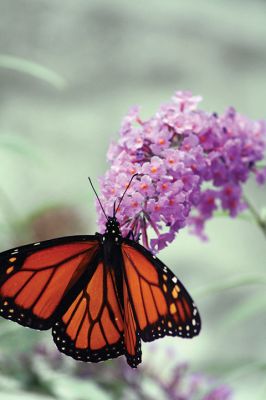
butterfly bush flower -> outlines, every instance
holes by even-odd
[[[152,356],[156,354],[156,346],[154,346],[150,360],[138,369],[132,370],[122,358],[97,364],[77,362],[68,358],[45,343],[39,343],[32,350],[22,354],[15,360],[3,356],[2,362],[8,374],[11,370],[14,376],[23,378],[23,390],[33,391],[37,394],[46,394],[55,398],[62,397],[62,382],[69,380],[71,384],[67,386],[68,398],[76,398],[78,393],[81,399],[88,397],[84,393],[84,384],[89,394],[93,387],[93,398],[103,397],[114,398],[118,400],[134,399],[153,400],[155,388],[161,400],[231,400],[233,395],[231,388],[218,382],[210,376],[200,372],[192,372],[188,364],[183,362],[175,362],[179,355],[171,348],[159,353],[166,366],[163,371]],[[150,386],[154,390],[151,396]],[[83,387],[82,392],[78,390]],[[32,385],[34,381],[34,389]]]
[[[212,217],[215,211],[224,210],[233,218],[246,208],[242,187],[252,173],[259,185],[266,183],[266,169],[257,168],[257,163],[263,159],[266,145],[266,121],[253,121],[238,113],[231,106],[222,115],[207,112],[198,108],[201,96],[194,96],[189,92],[176,92],[171,101],[161,106],[158,112],[148,120],[141,120],[139,107],[132,108],[122,123],[118,142],[111,144],[108,153],[110,168],[101,180],[101,200],[108,214],[112,215],[114,201],[121,197],[132,176],[137,173],[120,206],[117,215],[123,234],[127,235],[131,231],[135,238],[141,237],[145,246],[155,252],[163,248],[174,239],[179,230],[188,225],[193,233],[205,239],[204,229],[206,221]],[[105,219],[98,204],[99,226],[103,232],[105,225]]]

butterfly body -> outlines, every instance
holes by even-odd
[[[122,259],[121,245],[122,243],[122,236],[117,219],[114,217],[109,217],[106,225],[106,229],[103,235],[97,233],[99,239],[102,245],[103,261],[103,265],[107,268],[114,278],[114,287],[120,304],[123,308],[123,280]]]
[[[141,341],[152,341],[166,335],[191,338],[199,333],[201,324],[198,311],[189,294],[171,271],[155,256],[134,240],[122,237],[116,217],[109,217],[106,224],[106,231],[102,234],[59,238],[24,246],[0,253],[0,315],[22,325],[41,330],[52,328],[52,335],[59,350],[75,359],[87,362],[97,362],[125,355],[130,366],[135,368],[141,361]]]
[[[109,218],[106,225],[106,232],[102,235],[96,232],[96,234],[100,241],[103,249],[103,257],[106,265],[109,265],[110,267],[117,268],[117,258],[121,256],[121,250],[122,236],[119,227],[118,221],[114,218]]]

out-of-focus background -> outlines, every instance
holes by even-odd
[[[144,118],[152,115],[162,102],[167,101],[176,90],[189,90],[204,97],[203,108],[210,111],[222,112],[229,104],[253,119],[265,118],[266,90],[265,72],[266,68],[266,2],[257,0],[251,2],[240,0],[212,2],[206,0],[125,2],[121,0],[73,1],[55,2],[51,0],[0,0],[0,250],[34,241],[64,235],[92,233],[97,229],[94,197],[86,179],[89,174],[95,183],[108,167],[106,163],[106,151],[111,140],[116,138],[122,117],[132,105],[141,104]],[[45,399],[60,398],[75,400],[121,398],[155,398],[151,375],[167,380],[167,365],[176,366],[187,363],[188,372],[195,381],[202,375],[206,376],[210,385],[227,385],[233,389],[233,399],[266,399],[266,320],[265,275],[266,241],[258,227],[245,219],[217,218],[208,224],[209,242],[203,243],[183,230],[175,242],[159,255],[169,265],[189,289],[201,310],[203,325],[202,335],[190,342],[170,338],[144,345],[143,369],[129,377],[127,367],[111,361],[103,365],[84,367],[66,357],[60,358],[49,334],[31,331],[2,319],[0,323],[0,399]],[[245,192],[258,210],[266,205],[266,191],[249,181]],[[142,390],[137,388],[144,379]],[[155,396],[163,399],[164,393]]]

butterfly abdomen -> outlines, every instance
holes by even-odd
[[[103,245],[103,262],[105,267],[111,274],[116,292],[120,304],[123,308],[123,283],[122,254],[120,245],[113,241],[113,238],[107,237]]]

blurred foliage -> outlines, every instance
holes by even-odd
[[[43,66],[28,60],[6,55],[0,55],[0,68],[5,68],[13,70],[17,72],[25,73],[37,78],[45,81],[49,83],[58,89],[63,89],[66,84],[63,78],[54,72]]]
[[[17,354],[16,360],[3,357],[1,361],[6,365],[2,373],[0,381],[0,389],[4,390],[8,388],[10,396],[22,396],[33,393],[48,396],[48,398],[89,400],[110,398],[115,400],[130,399],[136,399],[149,400],[153,399],[155,394],[163,400],[174,400],[178,399],[187,400],[225,400],[230,398],[231,390],[224,385],[219,385],[216,380],[199,373],[192,373],[187,364],[172,362],[167,375],[149,361],[136,370],[132,370],[122,358],[93,365],[75,361],[66,357],[53,348],[44,343],[33,347],[31,352]],[[166,361],[169,354],[164,354]]]

